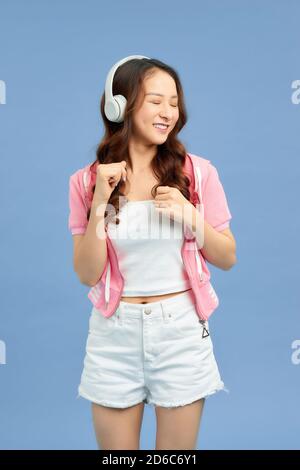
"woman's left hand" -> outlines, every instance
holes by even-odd
[[[190,225],[192,213],[195,208],[192,203],[185,198],[178,188],[166,186],[157,186],[157,192],[156,196],[154,200],[154,204],[157,210],[161,213],[166,215],[170,218],[180,223],[184,222]]]

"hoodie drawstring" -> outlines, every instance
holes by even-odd
[[[108,261],[108,266],[106,275],[105,288],[105,298],[106,306],[105,308],[107,309],[110,297],[110,286],[111,272],[111,268],[109,260]]]

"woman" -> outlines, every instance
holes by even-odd
[[[97,172],[90,206],[85,215],[84,206],[79,191],[70,193],[71,212],[69,226],[72,231],[74,243],[74,268],[81,282],[94,287],[102,274],[107,258],[107,236],[112,241],[124,281],[124,287],[117,309],[111,317],[106,318],[94,307],[91,313],[84,365],[78,394],[91,401],[94,427],[100,449],[138,449],[145,402],[154,405],[157,419],[156,449],[195,449],[205,398],[219,390],[225,389],[215,358],[207,320],[201,330],[188,276],[183,265],[180,251],[186,227],[193,229],[197,211],[190,201],[190,180],[184,172],[187,151],[177,137],[187,120],[181,83],[175,70],[158,60],[137,56],[128,56],[115,70],[112,80],[113,95],[126,97],[126,108],[123,116],[113,119],[105,102],[107,94],[101,98],[101,112],[105,127],[105,134],[96,152],[97,157],[93,165]],[[210,172],[205,185],[207,219],[211,213],[216,219],[215,228],[205,220],[203,234],[197,233],[197,240],[204,236],[203,256],[214,265],[227,270],[235,264],[235,240],[229,228],[230,211],[216,169],[202,158]],[[72,215],[76,205],[82,204],[82,221]],[[159,236],[167,226],[171,227],[167,238]],[[184,207],[192,208],[192,212],[184,211]]]

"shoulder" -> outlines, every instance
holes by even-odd
[[[200,169],[201,173],[202,184],[204,184],[208,178],[211,173],[212,172],[216,170],[216,168],[209,159],[207,159],[199,155],[193,154],[189,152],[188,153],[188,154],[191,158],[194,167],[197,168],[197,167]]]
[[[85,166],[80,168],[75,171],[70,175],[70,179],[71,179],[74,181],[78,180],[83,178],[83,176],[85,173],[89,174],[90,172],[90,164],[89,164]]]
[[[88,187],[91,177],[91,162],[83,167],[80,168],[71,174],[69,178],[70,186],[73,187],[77,188],[83,195],[84,193]]]

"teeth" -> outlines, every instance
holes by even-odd
[[[154,128],[155,127],[163,129],[165,129],[169,126],[157,124],[154,124]]]

